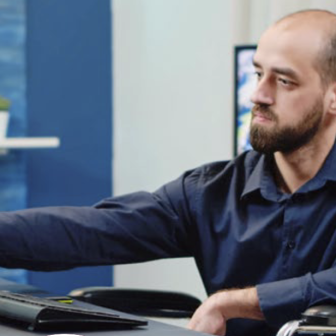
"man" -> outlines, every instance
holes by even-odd
[[[255,104],[251,126],[251,142],[256,150],[247,152],[230,162],[216,162],[187,172],[178,179],[167,184],[154,193],[141,192],[104,200],[94,207],[61,207],[34,209],[0,214],[0,265],[7,267],[20,267],[38,270],[55,270],[87,265],[130,263],[160,258],[194,256],[207,291],[211,295],[196,312],[188,326],[196,330],[219,335],[272,335],[288,320],[297,319],[307,307],[326,302],[336,303],[336,233],[335,229],[336,211],[336,148],[334,144],[336,133],[336,15],[325,11],[307,11],[296,13],[281,20],[266,31],[261,38],[254,60],[259,81],[252,100]]]
[[[329,245],[335,240],[334,219],[335,212],[331,211],[335,194],[332,189],[336,179],[336,155],[334,145],[336,134],[336,15],[325,11],[304,11],[286,17],[278,22],[264,33],[259,43],[254,59],[258,83],[252,98],[253,104],[250,140],[254,149],[265,154],[264,160],[268,159],[272,176],[278,190],[272,195],[272,185],[261,186],[268,183],[267,179],[260,176],[260,193],[265,192],[264,198],[284,204],[278,219],[280,223],[273,223],[275,231],[282,225],[282,240],[287,252],[279,246],[278,252],[283,254],[278,270],[279,280],[292,274],[298,276],[296,268],[303,268],[302,276],[305,272],[321,271],[314,275],[308,274],[300,278],[279,282],[280,288],[276,284],[229,291],[216,294],[210,297],[196,313],[190,323],[191,328],[213,332],[223,336],[226,326],[226,320],[237,317],[272,320],[275,312],[286,315],[281,309],[291,301],[295,310],[301,310],[315,303],[330,299],[336,300],[336,270],[332,268],[325,271],[322,265],[328,257],[328,267],[334,266],[336,254],[330,255],[330,249],[336,251],[335,244]],[[309,234],[316,235],[326,246],[309,245]],[[280,292],[273,294],[274,303],[263,301],[272,288]],[[243,195],[258,188],[255,181],[246,191],[247,181]],[[299,211],[307,211],[312,217],[305,216]],[[252,174],[256,174],[258,163]],[[289,207],[294,207],[292,214]],[[288,298],[280,298],[283,294]],[[317,264],[312,259],[319,260]],[[268,307],[269,303],[275,307]]]

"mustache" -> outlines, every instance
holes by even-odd
[[[266,118],[272,120],[277,121],[277,116],[274,112],[268,105],[256,104],[251,108],[252,116],[254,117],[256,113],[263,115]]]

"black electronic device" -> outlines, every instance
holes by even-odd
[[[75,302],[70,298],[65,297],[47,298],[34,297],[26,294],[11,293],[6,291],[0,291],[0,321],[6,323],[13,324],[19,327],[23,327],[33,331],[43,330],[47,331],[70,330],[90,330],[135,328],[134,327],[146,325],[148,322],[140,318],[128,316],[121,316],[116,312],[112,312],[102,308]]]
[[[330,305],[322,305],[318,306],[312,307],[306,310],[302,315],[301,325],[312,325],[331,326],[336,327],[336,306]]]
[[[125,289],[110,287],[87,287],[74,290],[69,293],[69,296],[82,301],[128,313],[145,316],[158,317],[171,317],[178,318],[191,317],[194,312],[202,302],[199,299],[191,295],[178,292],[153,290]]]
[[[302,313],[302,317],[301,320],[291,321],[284,325],[280,330],[277,335],[278,336],[336,336],[336,306],[332,305],[320,305],[318,306],[311,307]]]
[[[234,155],[238,155],[252,148],[250,142],[249,135],[251,115],[251,111],[253,104],[251,101],[251,97],[256,87],[257,79],[253,63],[253,59],[257,46],[255,45],[240,45],[235,47],[234,52],[234,108],[235,112],[234,117]]]

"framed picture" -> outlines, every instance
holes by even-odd
[[[234,122],[234,152],[235,156],[240,154],[245,151],[251,149],[249,137],[249,133],[251,117],[251,109],[253,105],[250,99],[257,82],[257,79],[255,75],[255,70],[253,64],[253,57],[256,50],[256,45],[245,45],[243,46],[236,46],[234,52],[235,74],[234,97],[234,107],[235,111]]]

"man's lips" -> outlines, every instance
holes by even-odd
[[[253,112],[253,121],[256,122],[261,122],[261,123],[273,121],[271,120],[273,119],[264,114],[260,112]]]

